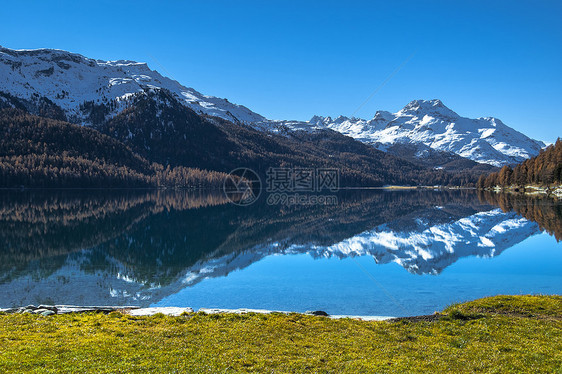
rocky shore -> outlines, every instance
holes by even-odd
[[[58,314],[79,313],[93,312],[104,313],[108,313],[116,311],[126,313],[134,309],[141,309],[137,307],[127,307],[105,306],[80,306],[58,305],[40,305],[36,306],[32,305],[27,305],[29,306],[4,309],[0,309],[0,313],[24,313],[37,314],[45,316],[49,316]]]
[[[520,193],[528,195],[545,195],[551,197],[558,198],[562,198],[562,186],[549,186],[547,187],[541,186],[528,185],[524,187],[516,186],[510,186],[504,187],[500,186],[496,186],[486,190],[490,190],[496,192],[501,192]]]
[[[155,307],[143,308],[135,306],[82,306],[60,305],[29,305],[24,307],[0,309],[0,313],[25,313],[36,314],[44,316],[50,316],[59,314],[78,313],[104,313],[119,312],[125,314],[136,316],[149,316],[157,314],[162,314],[172,316],[179,316],[183,314],[195,313],[195,309],[188,307]],[[277,313],[286,314],[290,314],[294,312],[282,311],[277,311],[261,309],[248,309],[244,308],[236,309],[206,308],[200,308],[197,312],[208,314],[246,314],[250,313],[267,314]],[[377,321],[394,319],[394,317],[386,316],[364,316],[342,315],[330,315],[323,311],[308,311],[302,314],[328,317],[334,319],[349,318],[366,321]]]

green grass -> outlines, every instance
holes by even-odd
[[[148,373],[223,372],[436,372],[535,372],[562,373],[562,296],[499,296],[451,306],[443,312],[443,317],[434,321],[367,322],[348,319],[340,320],[295,314],[247,315],[222,314],[216,315],[193,314],[177,317],[156,316],[148,317],[133,317],[118,313],[61,315],[46,317],[27,314],[0,315],[0,372],[72,373],[77,372],[113,373],[128,372]]]

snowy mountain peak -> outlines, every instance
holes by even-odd
[[[326,117],[322,116],[314,115],[308,122],[310,125],[323,127],[329,124],[336,122],[341,123],[341,117],[343,116],[337,117],[335,120],[331,118],[333,117],[327,116]]]
[[[348,119],[349,118],[342,115],[341,115],[339,116],[334,120],[337,122],[342,122]]]
[[[342,133],[374,146],[384,151],[397,144],[408,144],[419,148],[419,153],[430,148],[437,151],[453,153],[471,160],[496,166],[500,166],[518,163],[539,153],[540,149],[546,145],[542,142],[534,140],[509,127],[497,118],[487,117],[472,119],[462,117],[444,105],[440,99],[432,100],[413,100],[397,113],[392,113],[385,111],[377,111],[374,117],[368,121],[363,119],[340,117],[336,120],[316,116],[317,121],[311,124],[328,128]]]
[[[61,107],[70,121],[88,124],[88,119],[81,106],[88,102],[99,105],[113,101],[120,102],[106,117],[111,117],[123,109],[131,95],[150,89],[165,89],[171,92],[182,104],[198,113],[220,117],[235,122],[250,123],[264,121],[265,118],[243,106],[234,104],[225,99],[204,95],[150,69],[146,63],[127,60],[105,61],[88,58],[76,53],[52,49],[16,50],[0,47],[0,91],[24,100],[28,100],[35,96],[45,97]]]
[[[439,118],[454,119],[459,117],[459,115],[444,105],[441,100],[435,99],[431,100],[414,100],[409,103],[401,110],[396,114],[403,116],[414,116],[418,117],[427,115],[435,118]]]
[[[11,56],[15,58],[35,58],[43,60],[52,60],[56,61],[61,60],[67,60],[75,62],[85,62],[92,63],[96,61],[92,59],[87,58],[79,54],[57,49],[48,49],[44,48],[36,49],[22,49],[16,50],[3,47],[0,46],[0,53],[2,54]]]
[[[393,115],[391,112],[380,110],[378,110],[375,114],[372,120],[375,121],[389,121],[392,119]]]
[[[321,123],[325,120],[325,117],[316,115],[315,115],[307,122],[314,125]]]

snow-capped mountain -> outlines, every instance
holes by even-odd
[[[429,160],[426,164],[438,166],[437,160],[447,160],[447,155],[455,155],[478,162],[498,166],[517,163],[536,155],[545,144],[529,138],[504,124],[498,119],[489,117],[474,119],[463,118],[442,104],[439,100],[424,101],[420,100],[412,101],[396,114],[379,110],[371,120],[342,117],[335,118],[314,116],[309,122],[300,121],[270,120],[243,106],[231,103],[227,100],[202,94],[150,69],[147,64],[128,60],[105,61],[88,58],[78,54],[53,49],[17,50],[0,47],[0,104],[10,101],[6,94],[32,103],[42,98],[46,98],[61,108],[67,120],[76,123],[88,125],[93,123],[93,111],[99,123],[112,118],[130,105],[135,95],[150,90],[167,90],[182,104],[198,113],[222,118],[234,122],[246,124],[265,132],[287,133],[298,130],[313,131],[320,129],[331,129],[388,152],[403,157]],[[103,110],[96,110],[99,105]]]
[[[231,121],[244,123],[264,121],[265,118],[243,106],[230,103],[227,99],[204,95],[191,88],[187,88],[176,81],[163,76],[155,70],[151,70],[146,63],[125,60],[113,61],[105,61],[88,58],[81,55],[60,50],[47,49],[27,50],[16,50],[0,47],[0,92],[4,92],[24,100],[31,100],[37,97],[46,97],[63,109],[68,119],[73,122],[88,124],[88,119],[81,107],[84,103],[105,104],[116,101],[108,117],[116,114],[126,106],[128,97],[149,88],[162,88],[170,91],[181,103],[199,113],[220,117]]]
[[[414,145],[418,148],[416,156],[420,158],[426,157],[433,150],[453,153],[471,160],[496,166],[518,163],[537,154],[546,145],[542,142],[534,140],[507,126],[499,119],[491,117],[472,119],[462,117],[447,107],[439,100],[414,100],[396,113],[379,110],[371,120],[343,117],[336,118],[315,116],[308,122],[312,126],[329,128],[374,146],[382,150],[386,150],[395,145]]]

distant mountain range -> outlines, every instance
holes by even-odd
[[[505,125],[501,120],[491,117],[472,119],[462,117],[448,108],[439,100],[414,100],[396,113],[378,111],[371,120],[342,117],[334,119],[327,117],[314,117],[309,123],[318,127],[330,128],[374,146],[381,150],[388,150],[395,154],[400,153],[400,147],[411,145],[415,147],[415,157],[422,159],[432,158],[436,152],[449,152],[477,162],[498,166],[518,163],[538,154],[541,148],[545,147],[545,143],[531,139],[525,135]]]
[[[343,117],[333,118],[315,116],[309,121],[269,120],[243,106],[231,103],[227,100],[202,94],[148,68],[147,64],[127,60],[103,61],[60,50],[47,49],[29,50],[16,50],[0,47],[0,107],[19,108],[32,114],[91,127],[122,142],[150,161],[227,171],[225,167],[217,168],[234,151],[244,155],[260,154],[262,165],[265,153],[271,153],[266,139],[275,139],[275,143],[292,143],[295,150],[304,138],[311,139],[315,148],[324,139],[337,139],[340,146],[339,153],[355,154],[361,157],[367,152],[372,154],[375,159],[390,159],[395,156],[408,162],[405,170],[443,169],[449,171],[469,171],[473,176],[462,178],[473,183],[477,175],[499,166],[518,163],[537,154],[545,143],[528,138],[494,118],[469,119],[461,117],[437,100],[414,100],[397,113],[380,111],[370,120]],[[403,179],[371,175],[362,179],[386,183],[404,183]],[[374,174],[354,165],[352,174]],[[238,133],[245,133],[244,139],[252,139],[252,145],[238,139]],[[353,138],[355,142],[336,137],[337,133]],[[323,147],[321,158],[334,151]],[[451,182],[442,177],[435,179],[443,183]],[[339,163],[347,166],[349,156]],[[366,145],[374,151],[367,151],[359,143]],[[415,178],[410,181],[414,184],[422,182]],[[381,155],[373,150],[386,152]]]

